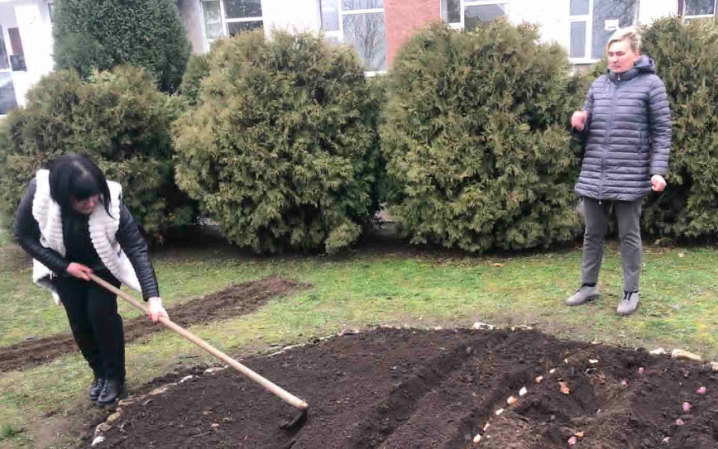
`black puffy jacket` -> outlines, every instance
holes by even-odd
[[[66,250],[66,257],[52,249],[44,247],[40,242],[41,233],[37,222],[31,213],[36,189],[36,180],[32,179],[18,207],[14,224],[14,233],[19,245],[32,257],[60,276],[67,276],[66,269],[70,262],[81,263],[96,271],[106,270],[90,239],[88,227],[88,216],[72,213],[62,215],[63,238]],[[123,203],[120,209],[120,222],[116,237],[118,242],[130,261],[137,275],[145,299],[160,295],[155,273],[149,258],[148,247],[129,211]]]
[[[651,191],[651,175],[663,175],[667,173],[670,153],[672,126],[668,99],[664,84],[656,74],[654,61],[642,55],[632,69],[622,74],[608,73],[594,81],[587,95],[583,109],[589,113],[586,130],[587,134],[586,146],[580,174],[575,190],[580,196],[601,200],[633,201],[641,198]]]

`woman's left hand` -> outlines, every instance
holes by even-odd
[[[654,191],[658,192],[662,192],[665,188],[667,184],[663,176],[659,175],[653,175],[651,179],[652,189]]]
[[[165,309],[163,308],[161,298],[157,297],[150,297],[148,300],[148,315],[153,322],[153,323],[157,323],[161,317],[169,319],[169,317]]]

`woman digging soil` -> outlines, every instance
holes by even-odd
[[[149,306],[149,315],[154,323],[167,314],[162,305],[154,269],[149,259],[147,246],[129,211],[122,202],[122,189],[119,184],[106,180],[101,170],[86,157],[74,154],[61,156],[48,170],[40,170],[30,183],[17,209],[14,230],[18,243],[33,259],[33,282],[51,290],[56,303],[62,303],[66,311],[75,342],[94,373],[89,395],[99,405],[113,404],[124,391],[125,373],[125,351],[122,318],[118,313],[116,296],[97,284],[90,282],[89,274],[94,274],[118,288],[122,283],[142,293]]]

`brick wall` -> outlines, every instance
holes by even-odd
[[[387,57],[388,68],[390,68],[393,60],[402,45],[412,36],[416,29],[420,28],[429,23],[440,20],[440,0],[384,0],[385,21],[386,27]]]

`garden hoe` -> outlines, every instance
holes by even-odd
[[[300,410],[301,413],[291,421],[280,424],[283,429],[292,429],[304,423],[306,420],[308,412],[308,404],[240,363],[170,320],[161,316],[159,322],[163,325],[216,357],[228,365],[232,367],[251,380],[257,383],[286,402]],[[92,280],[125,300],[141,311],[146,315],[148,311],[145,306],[130,295],[113,286],[102,279],[90,273],[89,276]]]

